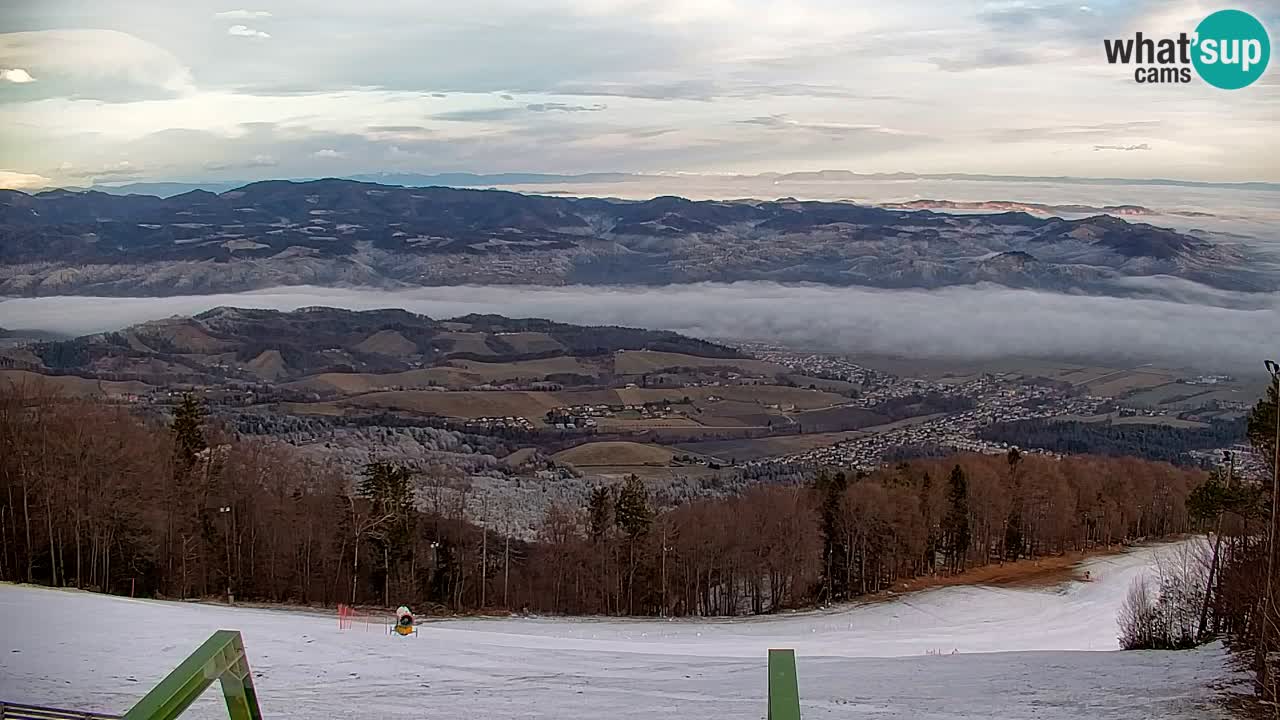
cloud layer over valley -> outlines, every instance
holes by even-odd
[[[958,287],[932,291],[800,286],[746,282],[729,284],[696,284],[662,287],[438,287],[393,292],[302,287],[239,294],[137,299],[72,297],[13,299],[0,302],[0,327],[80,334],[115,329],[143,321],[197,313],[221,305],[283,309],[321,305],[360,309],[399,307],[438,318],[492,312],[513,317],[540,317],[581,324],[609,324],[673,330],[700,337],[766,341],[828,351],[938,359],[986,360],[1013,357],[1109,360],[1136,364],[1151,363],[1250,373],[1275,351],[1273,339],[1280,334],[1280,295],[1240,294],[1200,290],[1186,282],[1164,289],[1208,305],[1165,300],[1078,296],[987,286]]]

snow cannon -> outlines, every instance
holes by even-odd
[[[391,630],[401,636],[416,635],[415,619],[410,609],[406,606],[400,606],[396,612],[396,621]]]

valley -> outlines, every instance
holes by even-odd
[[[868,472],[886,464],[958,453],[1005,454],[1014,445],[1029,453],[1132,454],[1189,466],[1215,465],[1232,448],[1244,468],[1261,465],[1243,445],[1243,419],[1257,392],[1249,382],[1147,365],[1123,368],[1031,361],[1002,363],[983,370],[965,363],[899,364],[880,358],[799,351],[755,342],[731,346],[668,332],[477,315],[440,320],[400,310],[355,311],[313,306],[290,312],[221,307],[190,317],[176,317],[68,340],[27,340],[0,349],[0,381],[32,391],[118,403],[162,419],[190,392],[207,404],[214,418],[235,432],[279,441],[354,475],[374,456],[441,475],[452,493],[466,487],[472,513],[487,496],[510,501],[523,526],[532,527],[550,502],[581,503],[590,487],[639,475],[668,501],[733,492],[761,480],[801,476],[825,466]],[[1085,444],[1064,445],[1059,435]]]

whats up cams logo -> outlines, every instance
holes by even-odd
[[[1260,78],[1268,65],[1270,53],[1270,39],[1263,24],[1247,12],[1236,10],[1222,10],[1207,16],[1190,35],[1184,32],[1173,38],[1151,38],[1138,31],[1132,39],[1104,40],[1105,53],[1109,64],[1137,65],[1133,74],[1135,82],[1144,84],[1191,83],[1193,70],[1203,80],[1214,87],[1231,90],[1247,87]]]

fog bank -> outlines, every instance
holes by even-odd
[[[439,318],[476,313],[494,313],[515,317],[539,317],[580,324],[609,324],[673,330],[700,337],[764,340],[813,349],[926,358],[977,360],[1006,357],[1087,358],[1186,365],[1209,369],[1248,370],[1280,352],[1280,295],[1186,292],[1200,302],[1079,296],[988,286],[969,286],[932,290],[889,290],[745,282],[729,284],[695,284],[658,287],[593,287],[461,286],[389,291],[298,287],[234,294],[156,298],[51,297],[0,301],[0,327],[86,334],[176,315],[192,315],[220,305],[288,310],[317,305],[362,309],[397,307]]]

